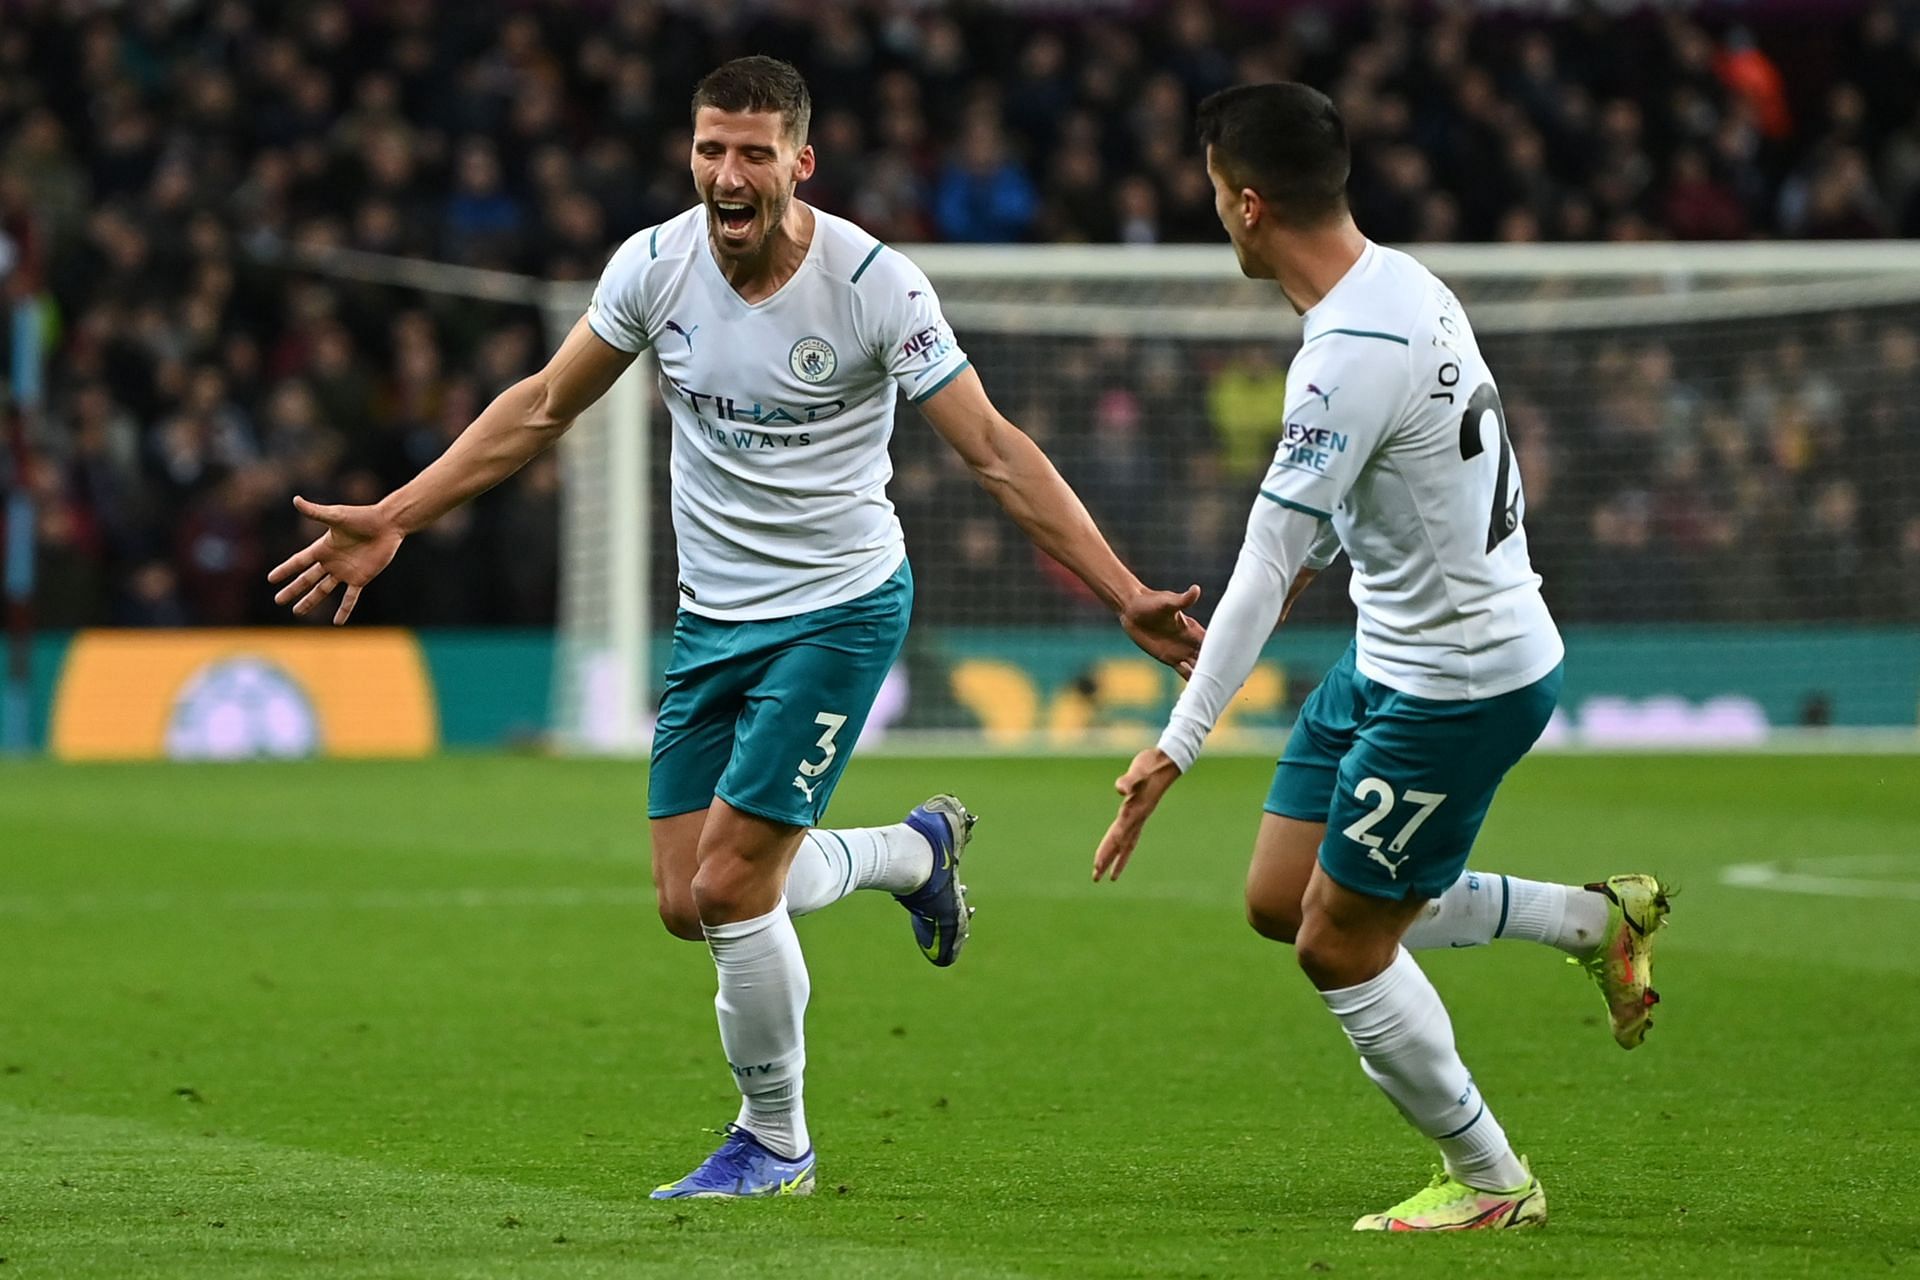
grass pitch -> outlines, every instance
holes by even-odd
[[[862,894],[800,925],[812,972],[809,1111],[821,1156],[819,1196],[779,1203],[654,1205],[646,1192],[699,1160],[736,1103],[715,1039],[708,957],[666,936],[650,913],[640,766],[476,757],[403,765],[0,768],[0,1277],[283,1276],[1197,1277],[1334,1276],[1920,1276],[1920,761],[1912,758],[1555,758],[1523,763],[1497,802],[1474,864],[1544,878],[1652,868],[1681,883],[1658,982],[1665,996],[1649,1045],[1627,1055],[1607,1037],[1597,994],[1554,953],[1521,944],[1426,956],[1484,1092],[1547,1185],[1553,1221],[1543,1233],[1443,1238],[1354,1237],[1348,1224],[1423,1185],[1430,1154],[1371,1086],[1286,951],[1241,924],[1237,890],[1270,768],[1259,761],[1210,760],[1176,790],[1118,887],[1086,883],[1117,763],[1075,760],[859,761],[831,815],[841,826],[891,821],[932,790],[955,789],[984,815],[967,874],[981,913],[962,965],[937,972],[917,956],[904,916],[884,895]],[[1729,863],[1796,862],[1802,894],[1722,884]]]

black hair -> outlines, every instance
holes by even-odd
[[[695,117],[703,106],[731,112],[780,112],[786,134],[798,145],[805,145],[810,125],[811,101],[806,82],[794,66],[778,59],[757,54],[728,61],[706,75],[696,87],[691,105]]]
[[[1332,100],[1317,90],[1295,81],[1238,86],[1218,92],[1201,101],[1195,118],[1201,143],[1212,150],[1212,163],[1235,188],[1253,188],[1267,201],[1282,224],[1297,227],[1317,226],[1346,211],[1346,185],[1352,163],[1344,124]]]

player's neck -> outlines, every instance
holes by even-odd
[[[715,261],[734,290],[748,303],[758,303],[773,295],[792,277],[805,260],[816,230],[816,218],[810,207],[796,199],[790,202],[781,222],[766,239],[760,252],[749,258],[730,259],[721,255],[715,246]]]
[[[1268,259],[1274,278],[1296,311],[1303,314],[1319,303],[1353,267],[1367,247],[1367,241],[1349,217],[1313,231],[1289,233],[1275,240]]]

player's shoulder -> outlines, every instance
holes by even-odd
[[[604,276],[610,280],[630,284],[682,267],[691,260],[704,232],[703,210],[697,206],[658,224],[643,228],[627,238],[611,255]]]
[[[1325,298],[1308,312],[1303,329],[1301,357],[1317,361],[1359,361],[1371,364],[1402,363],[1431,305],[1432,290],[1438,281],[1416,260],[1399,251],[1370,243],[1358,261]]]
[[[691,258],[704,244],[707,233],[707,222],[703,206],[696,205],[633,237],[636,241],[644,239],[648,260],[654,262],[680,262]]]
[[[883,290],[902,281],[925,280],[911,260],[850,220],[816,209],[817,264],[823,277],[860,294]]]

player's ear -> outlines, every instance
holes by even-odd
[[[1240,191],[1240,212],[1244,229],[1250,231],[1260,224],[1265,212],[1265,200],[1256,189],[1248,187]]]
[[[795,161],[795,183],[802,183],[810,179],[816,168],[816,154],[810,143],[802,147]]]

